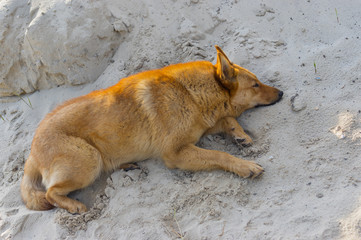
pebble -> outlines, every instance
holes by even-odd
[[[97,208],[101,210],[102,209],[106,206],[105,205],[104,203],[99,203],[97,206]]]
[[[321,193],[319,193],[315,196],[318,198],[322,198],[324,195]]]
[[[291,104],[292,111],[297,112],[299,112],[305,109],[307,106],[306,102],[302,99],[300,98],[298,94],[294,94],[296,95],[292,96],[290,100]]]
[[[84,218],[85,223],[86,222],[89,222],[91,219],[92,221],[93,215],[94,214],[87,213]]]
[[[113,24],[114,31],[122,33],[120,32],[127,32],[128,30],[125,24],[120,20],[116,21]]]

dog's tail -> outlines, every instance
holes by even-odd
[[[49,203],[46,198],[45,193],[41,188],[41,183],[42,177],[36,166],[31,156],[30,156],[26,162],[24,171],[24,175],[21,182],[21,195],[26,207],[32,210],[49,210],[55,207]]]

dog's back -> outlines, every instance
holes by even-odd
[[[216,80],[214,75],[215,71],[214,66],[208,61],[172,65],[161,69],[144,72],[123,79],[117,84],[107,89],[95,91],[87,95],[69,101],[57,108],[45,118],[40,125],[35,137],[34,141],[38,140],[37,135],[41,134],[41,139],[48,138],[46,142],[51,145],[59,140],[52,137],[57,134],[64,134],[84,139],[100,151],[104,159],[104,165],[106,170],[112,169],[116,166],[131,161],[142,160],[149,157],[161,157],[162,150],[170,144],[175,144],[174,139],[179,137],[179,141],[188,141],[192,137],[194,144],[204,132],[204,129],[213,126],[219,115],[224,112],[221,108],[228,105],[228,93]],[[33,150],[36,150],[37,144],[33,144]],[[44,148],[40,152],[48,151],[50,149]],[[113,161],[110,165],[106,160]],[[182,136],[188,138],[182,140]],[[198,129],[194,126],[200,125]]]

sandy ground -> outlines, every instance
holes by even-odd
[[[357,0],[342,1],[304,0],[291,3],[276,0],[264,1],[229,0],[215,1],[192,0],[188,1],[129,1],[122,3],[115,1],[106,1],[105,7],[114,15],[123,14],[123,23],[132,27],[128,35],[124,37],[108,66],[95,82],[79,86],[61,86],[17,97],[0,99],[0,168],[0,238],[5,239],[306,239],[361,239],[361,50],[361,3]],[[205,148],[221,150],[259,163],[267,170],[263,176],[254,180],[242,179],[233,174],[221,171],[209,172],[191,172],[167,169],[159,159],[150,159],[140,163],[141,170],[121,171],[105,174],[90,187],[71,194],[73,198],[81,199],[90,209],[88,213],[74,216],[61,209],[41,212],[27,210],[21,201],[19,187],[25,161],[29,153],[34,132],[41,119],[58,104],[68,99],[114,84],[121,78],[133,73],[179,62],[198,60],[215,61],[215,44],[219,44],[234,62],[252,71],[265,83],[278,87],[285,92],[284,99],[276,105],[247,111],[238,120],[256,142],[251,148],[238,149],[225,135],[206,136],[198,145]]]

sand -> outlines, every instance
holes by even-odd
[[[342,1],[304,0],[291,3],[273,0],[267,1],[226,0],[218,1],[189,0],[185,1],[115,1],[85,1],[80,4],[70,1],[53,0],[48,3],[7,0],[0,3],[0,20],[15,28],[0,29],[1,102],[0,109],[0,238],[7,239],[284,239],[361,239],[361,57],[361,3],[356,0]],[[275,105],[246,111],[238,120],[254,140],[254,145],[248,148],[238,148],[225,135],[215,135],[202,138],[198,145],[205,148],[222,150],[243,158],[256,161],[267,170],[262,177],[253,180],[243,179],[231,173],[219,171],[209,172],[192,172],[167,169],[160,159],[150,159],[139,163],[141,169],[126,172],[122,170],[105,174],[88,188],[72,193],[71,197],[82,200],[90,210],[82,215],[72,215],[61,209],[40,212],[27,210],[20,199],[19,185],[23,172],[23,165],[29,153],[35,130],[42,118],[57,105],[68,99],[113,85],[122,78],[131,74],[180,62],[207,60],[215,63],[215,44],[220,45],[232,61],[252,71],[265,83],[282,89],[285,94],[283,100]],[[30,50],[29,43],[37,42],[37,49]],[[60,64],[53,59],[68,59]],[[48,24],[40,23],[42,18],[52,23]],[[25,78],[17,83],[9,79]],[[51,12],[55,17],[45,18]],[[11,95],[25,93],[20,97]],[[82,42],[88,50],[84,51]],[[23,41],[28,35],[30,40]]]

